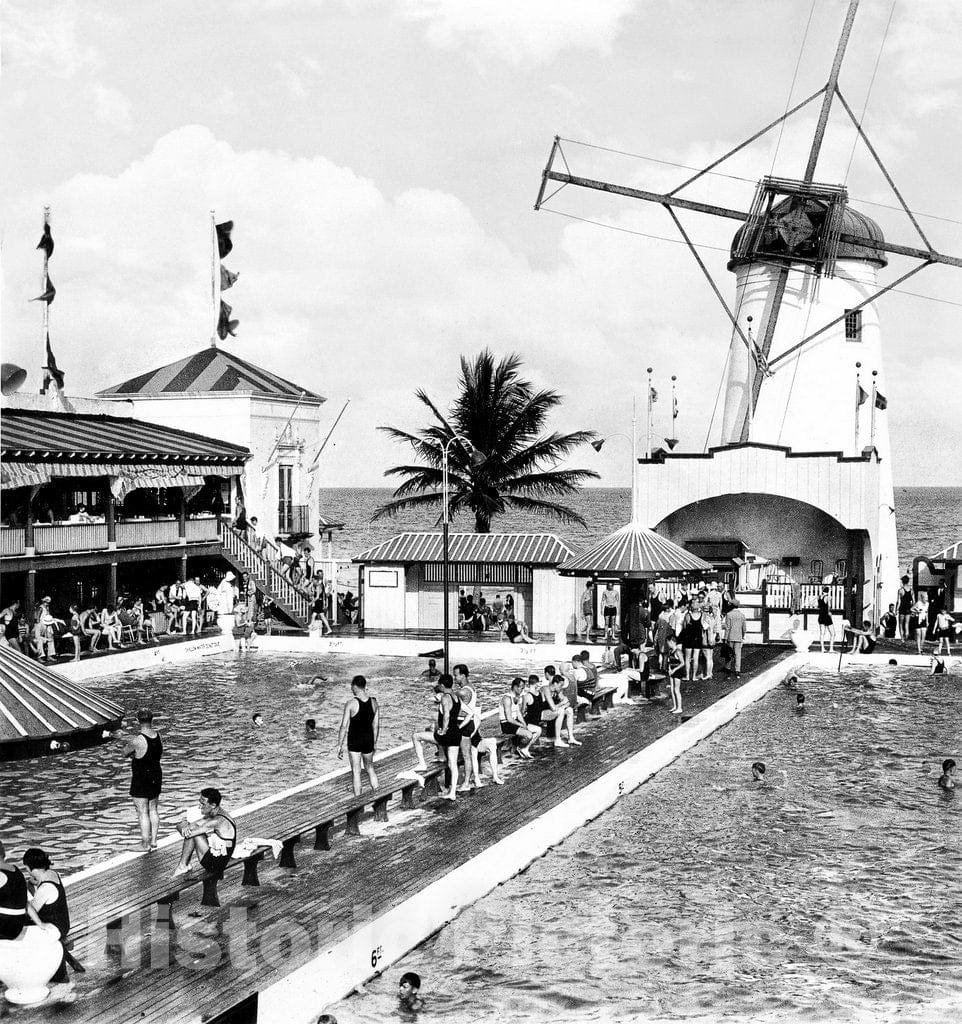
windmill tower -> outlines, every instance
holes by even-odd
[[[839,89],[839,75],[859,3],[850,1],[828,81],[821,89],[666,194],[571,175],[559,138],[555,138],[535,208],[542,207],[549,182],[575,185],[656,203],[666,209],[733,326],[723,385],[724,404],[719,435],[706,453],[665,453],[638,462],[636,484],[641,522],[705,557],[709,551],[736,564],[748,549],[797,570],[796,579],[808,583],[819,567],[844,579],[844,612],[854,621],[878,616],[881,606],[895,599],[899,570],[880,325],[876,299],[935,262],[962,268],[962,259],[935,252]],[[818,99],[822,103],[804,174],[796,179],[765,177],[759,181],[748,212],[683,198],[679,193],[723,162]],[[888,242],[875,222],[850,208],[846,187],[814,180],[831,108],[836,100],[848,115],[921,239],[923,247]],[[736,279],[734,310],[711,275],[675,213],[678,208],[742,222],[733,239],[729,267]],[[878,278],[892,252],[918,261],[904,274],[880,288]],[[564,162],[564,172],[554,169],[558,154]]]

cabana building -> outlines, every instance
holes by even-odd
[[[513,595],[516,619],[525,624],[530,632],[551,635],[569,630],[574,617],[580,582],[560,577],[555,568],[574,554],[558,536],[548,533],[452,533],[449,538],[449,615],[452,628],[457,628],[459,592],[480,593],[490,603],[498,596]],[[443,625],[443,539],[439,532],[404,532],[360,553],[352,560],[358,564],[362,622],[367,629],[440,629]]]

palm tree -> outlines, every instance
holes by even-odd
[[[375,510],[374,520],[410,508],[442,505],[442,449],[457,434],[470,441],[470,447],[455,442],[449,446],[449,514],[453,516],[466,509],[474,514],[476,533],[490,533],[492,519],[510,509],[537,511],[567,524],[587,525],[570,506],[551,499],[572,496],[583,482],[599,476],[594,471],[583,469],[557,469],[556,464],[573,449],[596,438],[595,431],[542,434],[549,412],[560,404],[563,398],[552,390],[535,391],[531,383],[520,376],[521,358],[513,353],[498,362],[487,348],[471,361],[461,356],[460,392],[446,417],[422,389],[415,396],[430,409],[435,421],[413,434],[387,425],[379,428],[412,448],[419,464],[395,466],[384,475],[405,478],[390,501]]]

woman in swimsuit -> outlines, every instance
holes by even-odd
[[[702,677],[698,674],[699,660],[704,642],[704,634],[706,623],[702,605],[696,600],[691,606],[683,622],[680,634],[683,661],[688,679],[694,680]]]
[[[928,594],[924,591],[919,593],[918,600],[915,606],[914,611],[917,617],[916,639],[917,645],[917,650],[919,655],[923,654],[924,645],[928,626],[929,616],[929,603]]]
[[[367,694],[365,677],[357,674],[351,682],[352,698],[346,702],[338,737],[338,759],[343,759],[345,739],[352,771],[352,781],[355,796],[359,796],[362,790],[361,773],[362,763],[373,791],[379,787],[373,763],[374,754],[379,733],[379,710],[376,698]]]
[[[444,753],[451,778],[450,792],[443,796],[450,801],[456,801],[458,779],[458,757],[460,749],[461,735],[459,720],[461,709],[461,700],[453,691],[453,676],[444,672],[439,678],[441,689],[436,728],[434,734],[435,741]]]
[[[819,640],[821,652],[825,654],[825,641],[828,637],[829,645],[829,653],[834,653],[834,642],[835,636],[834,623],[831,613],[829,602],[829,596],[830,592],[828,587],[823,587],[817,603],[818,609]]]

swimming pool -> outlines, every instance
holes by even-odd
[[[333,1007],[339,1022],[375,1022],[395,1010],[397,978],[408,969],[422,974],[428,1006],[418,1019],[543,1021],[720,1020],[943,1021],[957,1016],[962,1002],[962,796],[935,787],[940,759],[959,754],[962,688],[952,677],[930,677],[921,670],[847,669],[840,675],[802,676],[808,710],[796,715],[796,693],[779,688],[522,873],[470,908],[369,987],[367,993]],[[768,782],[752,783],[749,765],[758,758],[768,764]]]
[[[238,807],[345,766],[336,757],[337,733],[352,674],[364,674],[381,707],[381,751],[398,745],[409,737],[413,727],[432,715],[432,683],[418,677],[426,662],[413,658],[328,655],[320,658],[260,653],[239,657],[228,654],[102,678],[86,684],[133,712],[143,706],[152,708],[165,745],[161,837],[170,831],[184,809],[195,804],[198,789],[209,784],[221,789],[228,807]],[[3,765],[0,795],[0,837],[12,851],[37,844],[50,853],[59,869],[70,872],[107,859],[119,851],[137,849],[139,837],[129,795],[130,770],[118,743],[89,750]],[[492,707],[513,675],[528,668],[501,663],[470,665],[483,707]],[[307,738],[303,724],[310,716],[317,721],[317,735]],[[315,673],[327,677],[327,682],[313,688],[306,684]],[[261,712],[265,725],[257,729],[252,722],[253,712]]]

